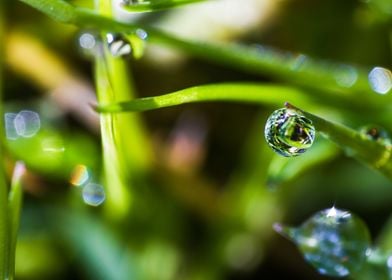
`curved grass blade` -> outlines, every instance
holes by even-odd
[[[229,84],[220,84],[200,86],[189,88],[172,93],[167,94],[154,97],[141,98],[129,101],[110,104],[101,104],[96,107],[97,111],[104,113],[117,113],[131,111],[143,111],[156,109],[190,103],[216,101],[251,103],[255,103],[273,105],[282,104],[282,100],[294,100],[302,104],[308,104],[312,103],[304,91],[290,87],[275,85],[269,85],[246,83],[231,83]]]
[[[0,163],[0,279],[5,279],[8,277],[9,263],[9,236],[10,232],[9,228],[8,203],[8,193],[5,175],[4,168],[2,161]],[[4,80],[3,73],[4,45],[5,44],[0,44],[0,115],[3,116],[3,84]],[[5,6],[5,2],[1,0],[0,5],[0,41],[4,43],[5,19],[6,14],[4,10]],[[3,128],[4,124],[1,118],[0,120],[0,133],[1,141],[3,141],[4,135]],[[0,159],[4,160],[3,159],[3,146],[0,146]]]
[[[326,138],[334,142],[344,150],[348,155],[357,159],[363,162],[387,176],[388,178],[392,179],[392,145],[389,143],[382,143],[378,141],[371,140],[365,137],[359,132],[346,126],[326,120],[320,117],[304,111],[286,102],[285,107],[300,111],[302,113],[312,121],[318,131]]]
[[[22,178],[26,170],[23,162],[19,161],[15,165],[11,183],[11,189],[9,195],[9,200],[8,205],[9,211],[10,231],[10,248],[9,265],[9,269],[8,273],[9,275],[9,279],[13,278],[15,266],[15,254],[17,239],[18,232],[19,228],[22,203],[22,197],[23,193],[22,186]]]
[[[173,0],[153,1],[149,1],[132,3],[132,0],[129,2],[131,3],[124,3],[121,5],[124,9],[125,10],[129,12],[150,12],[168,9],[180,6],[195,3],[208,1],[206,0]]]

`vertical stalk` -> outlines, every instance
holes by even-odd
[[[142,173],[148,168],[151,157],[147,144],[146,138],[138,116],[134,114],[117,115],[113,114],[101,115],[101,131],[107,192],[107,200],[106,204],[107,212],[113,219],[120,219],[126,216],[132,203],[132,192],[130,186],[135,175]],[[103,45],[103,53],[96,58],[95,71],[98,101],[106,103],[129,100],[134,98],[134,91],[128,68],[123,58],[112,56],[106,44]],[[96,0],[96,8],[100,14],[110,17],[112,16],[112,7],[111,0]],[[106,41],[106,34],[102,34],[103,41]]]
[[[0,144],[0,279],[13,278],[13,276],[8,276],[9,258],[9,236],[10,232],[9,228],[10,224],[8,217],[8,195],[7,186],[5,180],[4,170],[3,165],[3,146]],[[3,72],[4,44],[2,43],[0,45],[0,137],[3,137],[3,110],[2,105],[3,76]],[[4,26],[5,22],[4,17],[4,1],[0,1],[0,42],[5,42],[4,41]],[[1,140],[0,143],[3,143]]]

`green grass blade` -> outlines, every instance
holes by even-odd
[[[144,172],[148,169],[152,155],[149,149],[148,141],[139,118],[135,115],[109,115],[101,116],[101,132],[104,158],[105,176],[107,191],[107,199],[106,206],[107,212],[112,218],[119,219],[126,217],[132,204],[132,193],[131,186],[133,177]],[[105,44],[103,55],[96,57],[96,67],[95,76],[97,88],[97,94],[99,102],[117,102],[123,100],[131,100],[134,96],[134,92],[131,75],[126,62],[122,57],[113,57]],[[103,0],[97,2],[98,10],[103,14],[111,14],[111,2]],[[105,41],[106,34],[103,31],[102,36]]]
[[[10,232],[9,228],[8,211],[8,189],[5,176],[3,162],[4,157],[3,154],[3,147],[4,146],[0,145],[0,212],[0,279],[5,279],[8,277],[9,259],[9,236]],[[4,135],[3,126],[4,128],[3,117],[3,85],[4,79],[3,74],[4,44],[0,44],[0,116],[2,116],[0,120],[0,136],[3,142]],[[0,1],[0,41],[4,43],[5,21],[4,1]]]
[[[115,113],[131,111],[143,111],[156,109],[173,106],[190,103],[218,101],[250,103],[274,105],[282,104],[286,100],[294,100],[302,104],[310,104],[310,98],[301,90],[289,87],[276,85],[269,85],[246,83],[233,83],[231,84],[220,84],[200,86],[189,88],[172,93],[153,97],[142,98],[129,101],[110,104],[99,104],[96,109],[100,112],[111,113]]]
[[[11,185],[11,189],[9,195],[9,200],[8,205],[9,209],[10,221],[10,232],[11,230],[10,239],[10,246],[9,269],[9,278],[13,279],[14,272],[15,266],[15,254],[18,232],[19,228],[21,211],[23,190],[22,187],[22,177],[25,172],[25,166],[23,162],[16,162],[12,178]]]
[[[286,107],[298,110],[311,120],[315,126],[316,131],[320,132],[323,136],[332,141],[342,148],[347,154],[363,162],[381,172],[389,178],[392,179],[392,145],[389,143],[382,143],[378,141],[370,140],[357,131],[341,124],[335,123],[299,109],[288,103],[287,102]]]
[[[137,3],[122,4],[122,6],[126,11],[133,12],[150,12],[168,9],[172,8],[189,4],[201,2],[205,2],[207,0],[165,0],[161,1],[149,1]]]

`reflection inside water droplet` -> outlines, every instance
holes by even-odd
[[[101,185],[94,183],[87,183],[89,184],[85,185],[82,191],[82,196],[85,203],[91,206],[97,206],[101,205],[104,201],[106,196],[105,195],[104,189]]]
[[[111,54],[115,57],[122,57],[131,54],[132,50],[131,44],[130,43],[126,37],[121,34],[117,33],[117,34],[110,33],[105,37],[107,37],[107,41],[109,50]]]
[[[309,219],[298,228],[290,228],[275,224],[274,229],[281,234],[295,242],[307,261],[319,271],[319,273],[335,277],[342,277],[360,269],[366,259],[370,245],[370,235],[368,229],[362,220],[355,215],[347,211],[334,208],[335,207],[318,212]]]
[[[18,135],[24,137],[29,138],[34,136],[39,130],[41,125],[40,120],[39,114],[35,112],[27,110],[23,110],[18,113],[14,120],[15,129]]]
[[[392,72],[389,70],[385,68],[380,67],[376,67],[371,70],[371,71],[368,76],[369,82],[371,87],[376,93],[383,94],[387,94],[392,88]]]
[[[288,157],[296,156],[306,151],[313,143],[315,136],[315,129],[311,121],[297,111],[292,109],[282,108],[273,112],[268,119],[265,126],[265,139],[271,148],[280,155]]]
[[[77,165],[74,169],[71,175],[70,182],[72,185],[80,187],[87,183],[90,178],[89,172],[87,167],[84,165]]]

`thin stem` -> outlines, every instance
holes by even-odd
[[[21,211],[22,205],[22,197],[23,193],[22,186],[22,177],[25,172],[25,166],[23,162],[16,162],[11,183],[11,188],[9,196],[9,204],[10,226],[10,232],[11,230],[10,239],[10,248],[9,271],[9,279],[13,279],[14,275],[15,265],[15,253],[19,228]]]
[[[309,99],[304,92],[298,89],[283,86],[271,85],[232,83],[234,84],[221,84],[201,86],[194,87],[163,95],[137,99],[130,101],[111,104],[101,104],[97,106],[97,111],[105,113],[116,113],[130,111],[144,111],[185,104],[189,103],[219,101],[268,104],[276,105],[281,104],[286,100],[295,100],[303,104],[309,103]]]
[[[318,131],[326,138],[332,141],[345,150],[348,155],[358,159],[377,170],[378,170],[391,179],[392,179],[392,145],[389,143],[384,143],[367,138],[356,130],[350,128],[343,125],[326,120],[320,117],[304,111],[286,102],[285,107],[298,110],[312,121],[317,131]]]
[[[9,240],[10,230],[8,204],[8,193],[6,181],[4,172],[3,159],[3,147],[4,146],[0,145],[0,211],[0,279],[5,279],[8,277],[13,277],[13,275],[9,275],[9,266],[10,264],[9,259],[10,247]],[[3,80],[3,72],[4,44],[0,44],[0,116],[3,116]],[[4,18],[5,13],[4,10],[4,3],[2,0],[0,3],[0,42],[4,42],[5,21]],[[3,117],[0,120],[0,137],[4,136],[3,129],[4,126],[3,121]],[[4,143],[1,140],[0,143]]]
[[[164,0],[156,2],[149,2],[149,1],[137,3],[132,3],[132,0],[131,1],[131,3],[123,3],[122,6],[124,9],[130,12],[149,12],[172,8],[184,5],[201,2],[205,2],[207,0]]]

